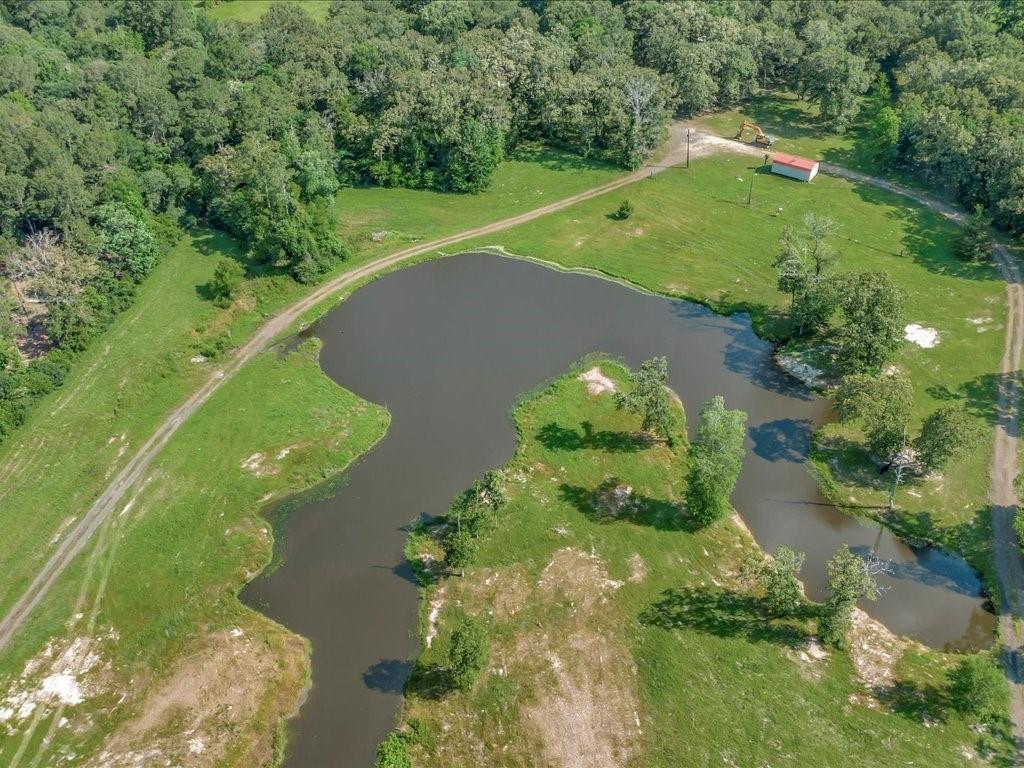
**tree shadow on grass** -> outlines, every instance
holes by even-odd
[[[516,146],[509,154],[508,159],[514,161],[535,163],[549,170],[562,171],[607,170],[617,170],[622,167],[597,155],[592,155],[585,157],[573,153],[566,149],[548,146],[539,142],[525,142]]]
[[[582,449],[593,449],[616,453],[634,453],[650,447],[654,442],[651,437],[643,433],[609,430],[595,430],[591,422],[584,420],[581,424],[581,431],[561,426],[554,422],[547,423],[537,432],[537,438],[546,449],[554,451],[574,451]]]
[[[860,443],[840,435],[819,435],[814,446],[814,457],[826,464],[838,482],[877,492],[887,491],[891,484],[892,475],[888,473],[880,473],[880,468],[871,458],[864,446]],[[909,476],[905,481],[910,482]]]
[[[796,97],[786,97],[773,92],[768,94],[756,94],[750,97],[744,107],[744,112],[754,117],[756,123],[769,134],[780,134],[784,139],[823,138],[829,136],[832,132],[820,119],[800,106],[801,100]]]
[[[752,642],[769,642],[795,648],[809,638],[802,622],[811,616],[814,607],[805,606],[799,615],[789,618],[773,618],[765,609],[763,601],[751,595],[721,588],[703,588],[681,587],[664,591],[660,599],[642,612],[639,617],[641,624],[668,629],[687,628],[725,638],[743,638]]]
[[[418,661],[412,668],[405,683],[404,690],[405,694],[427,700],[436,700],[442,698],[452,689],[450,677],[446,669],[441,664],[425,664]]]
[[[898,680],[889,685],[872,687],[872,694],[893,712],[915,722],[932,722],[945,723],[951,706],[949,698],[944,689],[933,684],[902,680]]]
[[[1000,278],[995,265],[989,262],[967,262],[959,259],[952,253],[952,244],[960,228],[940,213],[929,209],[920,203],[895,192],[864,183],[853,183],[853,191],[868,204],[888,206],[886,216],[901,225],[904,233],[899,252],[890,255],[908,257],[928,271],[967,280],[995,280]]]
[[[1019,436],[1016,414],[1009,411],[1001,417],[997,407],[998,398],[1001,391],[1008,395],[1018,375],[1010,373],[989,373],[977,377],[967,382],[962,383],[953,389],[945,385],[932,385],[926,389],[927,394],[938,400],[961,406],[970,414],[983,419],[990,425],[1000,424],[1011,436]]]
[[[662,530],[695,532],[701,528],[685,515],[685,511],[679,505],[663,499],[657,499],[630,491],[626,494],[625,487],[618,478],[609,478],[593,489],[563,483],[559,488],[561,499],[572,504],[579,512],[595,522],[606,523],[625,521]]]

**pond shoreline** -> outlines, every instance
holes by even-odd
[[[715,314],[709,309],[702,305],[698,308],[694,302],[685,301],[675,298],[667,299],[647,291],[639,291],[633,290],[628,293],[636,299],[628,299],[617,293],[617,285],[635,289],[634,284],[599,273],[595,275],[593,270],[586,270],[586,275],[579,275],[576,270],[566,270],[559,268],[557,273],[553,273],[548,269],[549,265],[536,259],[522,259],[516,256],[504,253],[498,253],[492,249],[483,252],[478,251],[460,254],[461,258],[456,257],[418,262],[416,270],[400,270],[396,272],[389,273],[390,280],[382,282],[378,279],[369,285],[376,286],[373,292],[379,292],[384,284],[393,282],[405,284],[410,280],[409,274],[424,271],[434,275],[439,269],[450,273],[453,269],[458,272],[478,270],[482,258],[489,255],[493,257],[490,261],[496,265],[504,263],[511,265],[527,265],[531,263],[542,264],[545,269],[541,270],[552,278],[537,278],[541,281],[536,287],[538,291],[528,292],[520,292],[524,301],[536,301],[537,297],[533,294],[546,291],[556,291],[547,284],[558,280],[553,274],[562,274],[575,285],[584,285],[580,281],[584,281],[588,284],[602,283],[605,288],[587,287],[585,291],[594,292],[600,299],[592,299],[599,305],[606,303],[613,305],[621,305],[652,301],[657,303],[658,309],[655,310],[649,307],[641,312],[652,312],[656,315],[660,312],[679,312],[683,314],[672,320],[663,319],[646,325],[641,323],[641,327],[653,327],[658,323],[663,325],[667,323],[680,323],[680,317],[683,321],[692,320],[697,321],[701,333],[717,333],[721,341],[715,343],[722,344],[731,343],[735,348],[728,351],[730,358],[728,364],[737,369],[728,375],[735,379],[733,386],[738,387],[737,396],[748,397],[752,396],[757,397],[755,392],[749,388],[757,377],[767,378],[769,390],[774,388],[775,392],[764,391],[769,398],[793,398],[783,393],[792,389],[792,385],[781,382],[778,377],[784,375],[775,369],[774,356],[774,348],[754,334],[748,323],[746,325],[747,331],[742,330],[744,326],[743,319],[735,316],[727,317]],[[346,374],[354,368],[361,368],[367,360],[382,364],[386,369],[389,365],[372,359],[375,354],[379,355],[381,349],[387,349],[389,354],[399,354],[390,349],[389,345],[397,342],[389,336],[387,342],[381,337],[372,342],[368,339],[354,342],[359,349],[352,347],[345,354],[350,356],[353,364],[347,367],[343,364],[340,369],[337,363],[331,364],[331,346],[338,340],[333,340],[327,334],[332,333],[331,326],[331,318],[339,314],[351,314],[353,304],[358,304],[362,311],[370,312],[368,317],[355,322],[350,322],[350,330],[343,332],[343,337],[346,333],[350,336],[367,325],[367,319],[378,324],[387,326],[390,332],[397,333],[402,332],[401,323],[387,313],[381,314],[381,307],[368,307],[367,301],[360,297],[360,291],[323,318],[313,327],[312,332],[324,339],[324,350],[321,360],[321,366],[325,373],[340,384],[352,389],[362,396],[377,402],[382,402],[390,408],[391,404],[389,397],[396,401],[400,394],[392,391],[390,395],[385,394],[383,399],[373,397],[371,392],[366,391],[366,387],[383,386],[388,392],[386,385],[376,381],[372,382],[366,381],[358,371],[354,371],[357,375],[357,381],[353,387],[350,377]],[[378,691],[394,697],[400,692],[408,667],[408,662],[399,659],[413,657],[415,653],[411,651],[403,657],[396,654],[394,661],[389,663],[386,667],[371,675],[368,681],[364,675],[364,685],[383,685],[386,691]],[[493,304],[506,300],[501,296],[490,296],[490,301],[484,301],[473,294],[479,294],[488,290],[486,286],[486,279],[481,279],[472,289],[468,288],[464,293],[446,294],[448,303],[459,301],[468,302],[467,306],[471,308],[470,317],[474,313],[482,317],[479,313],[491,311]],[[397,292],[397,304],[391,309],[400,314],[409,308],[402,306],[414,301],[421,301],[421,310],[428,305],[429,301],[425,304],[422,295],[426,289],[444,291],[447,280],[438,282],[431,276],[423,278],[425,288],[410,289],[406,288],[392,289]],[[755,454],[759,447],[767,452],[776,448],[769,444],[773,441],[792,439],[806,440],[810,425],[808,421],[808,427],[798,435],[788,435],[784,434],[787,429],[791,431],[794,425],[774,423],[768,431],[758,435],[763,445],[754,444]],[[766,460],[770,462],[782,462],[778,466],[779,471],[785,469],[787,473],[791,473],[792,469],[798,469],[804,481],[793,479],[798,485],[802,483],[811,484],[817,489],[817,484],[803,466],[791,466],[796,460],[793,445],[781,445],[781,455]],[[966,585],[974,582],[973,571],[968,574],[954,569],[954,575],[943,577],[947,582],[950,578],[954,579],[949,585],[964,584],[955,588],[958,590],[966,589],[965,596],[970,594],[974,587],[966,587]],[[518,390],[503,403],[500,411],[501,419],[507,422],[509,407],[522,392],[535,388],[538,384],[535,378],[532,384]],[[513,281],[525,279],[519,273],[520,267],[495,266],[490,268],[501,272]],[[906,564],[911,567],[909,573],[916,573],[922,568],[926,569],[921,573],[927,573],[928,567],[937,567],[934,562],[928,563],[914,561]],[[572,296],[566,295],[565,301],[559,300],[549,306],[544,312],[558,312],[563,303],[572,303]],[[688,398],[695,396],[688,386],[677,385],[675,388]],[[433,511],[437,512],[446,507],[454,493],[449,493],[444,498],[444,506],[432,506]],[[449,317],[448,324],[444,328],[450,328],[451,334],[457,334],[459,323],[452,324]],[[670,339],[679,342],[678,337],[673,333],[669,333],[665,338],[663,345],[670,344]],[[556,375],[558,370],[564,370],[564,366],[571,360],[562,360],[557,370],[552,370],[549,375]],[[362,455],[355,465],[359,465],[376,452],[372,451]],[[441,375],[436,372],[423,375],[429,384],[437,384],[430,376]],[[415,515],[409,515],[408,510],[417,508],[414,503],[407,508],[402,519],[408,520]],[[566,315],[565,323],[579,323],[579,318]],[[737,500],[736,505],[738,509],[743,510],[745,518],[747,511],[742,500]],[[536,338],[543,338],[544,332],[540,329],[546,326],[542,324],[537,326]],[[614,337],[618,331],[616,325],[608,325],[608,332]],[[489,468],[503,464],[503,462],[491,462],[485,465],[481,465],[481,469]],[[421,313],[415,321],[410,320],[409,325],[414,326],[424,321]],[[790,504],[795,502],[787,502],[776,499],[766,501],[770,504]],[[303,713],[299,713],[299,737],[301,740]],[[580,328],[586,333],[590,333],[589,323],[583,322]],[[390,434],[381,442],[379,450],[385,450]],[[775,370],[774,374],[767,372],[764,368],[765,361]],[[318,648],[323,648],[322,644],[314,640],[313,645],[315,656]],[[300,629],[285,619],[283,622],[295,631]],[[413,605],[412,615],[415,619],[421,612]],[[396,413],[393,423],[393,430],[399,423],[399,415]],[[311,698],[315,698],[317,694],[316,682],[314,678],[314,687]],[[806,409],[810,406],[805,405],[800,408],[809,414],[816,411]],[[934,561],[939,553],[926,553]],[[288,558],[286,557],[285,564],[282,570],[288,571]],[[255,586],[252,591],[259,595],[260,586]],[[285,540],[282,545],[289,548],[292,543]],[[409,353],[422,354],[422,350],[413,350]],[[810,396],[805,396],[804,403],[810,402]],[[403,575],[399,574],[401,579],[408,579],[408,574]],[[459,267],[450,267],[445,265],[457,263]],[[461,381],[450,382],[462,387]],[[758,525],[753,525],[752,529],[757,533]],[[280,617],[272,615],[272,617],[280,620],[287,617]],[[422,343],[430,343],[432,339],[425,339]],[[754,388],[759,391],[764,388],[759,385]],[[812,577],[812,592],[816,580]],[[691,410],[695,404],[692,399],[690,403]],[[631,364],[635,364],[639,361],[630,359]],[[441,354],[448,354],[449,350],[445,349]],[[573,355],[571,359],[577,359],[580,355]],[[355,365],[356,360],[360,360],[360,366]],[[392,566],[392,570],[398,571],[397,566]],[[595,277],[601,277],[599,281],[592,280]],[[618,350],[611,350],[611,354],[616,354]],[[584,352],[597,350],[587,348]],[[354,351],[359,351],[358,355],[352,355]],[[361,380],[366,386],[360,387]],[[629,358],[636,356],[630,352]],[[779,429],[783,429],[783,433],[777,433]],[[938,577],[934,575],[928,578],[934,579]],[[460,266],[473,264],[477,266]],[[475,455],[474,460],[481,458]],[[408,327],[403,330],[408,333]],[[430,361],[420,361],[425,364]],[[747,396],[741,393],[747,391]],[[767,412],[772,412],[770,406]],[[897,546],[891,543],[887,546]],[[601,318],[592,318],[599,321]],[[843,514],[844,519],[849,517]],[[614,290],[609,294],[610,288]],[[452,286],[447,286],[450,291]],[[464,341],[463,344],[472,342]],[[785,510],[786,506],[779,509]],[[275,577],[270,577],[271,582]],[[617,343],[625,341],[621,339]],[[947,558],[951,561],[955,558]],[[371,336],[374,331],[370,330]],[[480,349],[481,354],[485,351]],[[505,328],[502,332],[509,330]],[[635,341],[630,343],[635,345]],[[685,354],[683,359],[687,359]]]

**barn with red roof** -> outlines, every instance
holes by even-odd
[[[772,160],[772,172],[778,174],[808,182],[818,173],[819,167],[818,161],[782,153],[776,153]]]

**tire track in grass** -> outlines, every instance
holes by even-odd
[[[80,585],[72,615],[77,615],[85,605],[92,576],[96,564],[104,547],[107,536],[113,524],[104,527],[88,557],[85,574]],[[32,719],[22,736],[19,746],[12,758],[8,768],[18,768],[21,760],[24,756],[39,726],[43,721],[49,709],[47,702],[39,702],[35,708]],[[51,721],[51,726],[48,732],[52,732],[58,720],[56,715]],[[45,738],[40,744],[39,749],[43,749]],[[59,710],[63,710],[62,705]]]

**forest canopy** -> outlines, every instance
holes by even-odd
[[[1002,228],[1024,231],[1024,8],[1010,0],[960,2],[783,0],[694,2],[533,0],[373,0],[332,3],[325,21],[314,21],[299,4],[274,4],[255,24],[215,20],[200,3],[178,0],[0,0],[0,252],[0,267],[9,285],[0,289],[0,438],[22,421],[29,405],[63,378],[69,359],[130,303],[135,287],[182,228],[206,221],[231,233],[262,263],[304,282],[314,282],[345,257],[348,246],[338,237],[333,196],[342,185],[375,184],[473,193],[486,188],[501,158],[525,141],[539,141],[636,168],[663,139],[669,119],[737,105],[757,87],[793,90],[818,104],[823,121],[843,131],[866,103],[884,162],[943,179],[968,206],[980,205]],[[27,361],[13,343],[30,315],[29,304],[42,306],[51,359]]]

